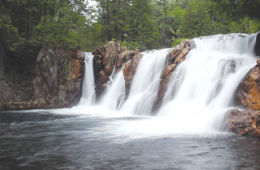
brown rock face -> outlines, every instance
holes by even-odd
[[[142,56],[141,54],[137,52],[134,56],[132,54],[134,53],[131,53],[132,58],[127,58],[130,59],[125,65],[124,69],[123,70],[124,77],[125,81],[126,92],[126,96],[128,96],[130,90],[131,84],[137,68],[137,66],[139,63]]]
[[[39,107],[45,107],[46,104],[52,107],[62,107],[71,106],[79,101],[81,95],[81,91],[83,79],[84,69],[84,53],[77,50],[70,50],[58,49],[54,50],[50,49],[42,49],[37,57],[36,72],[36,76],[33,82],[35,92],[34,97],[35,101],[39,103]]]
[[[245,107],[252,110],[260,110],[260,59],[259,61],[258,59],[257,64],[254,68],[252,68],[245,78],[241,83],[238,88],[236,97],[237,97],[238,102],[244,106]]]
[[[226,115],[225,120],[224,118],[225,127],[229,130],[240,135],[248,135],[258,137],[260,137],[260,60],[258,60],[256,66],[249,71],[249,72],[239,86],[236,93],[236,99],[237,103],[241,105],[243,108],[243,110],[239,110],[235,109],[228,112]]]
[[[130,60],[132,60],[136,55],[140,53],[141,52],[135,51],[130,50],[128,51],[123,51],[123,52],[119,54],[118,59],[116,65],[117,71],[119,71],[123,64]]]
[[[73,105],[78,102],[81,96],[81,91],[83,79],[84,69],[84,53],[77,50],[69,49],[71,50],[46,48],[42,48],[38,54],[36,60],[35,72],[36,74],[34,80],[33,78],[32,87],[29,88],[33,92],[31,97],[29,99],[25,99],[24,94],[20,93],[21,96],[17,96],[25,100],[13,100],[9,98],[6,102],[1,104],[2,110],[16,110],[27,109],[46,108],[69,107]]]
[[[35,91],[35,97],[37,98],[41,98],[49,100],[52,96],[55,96],[55,93],[58,85],[57,74],[58,66],[57,68],[58,59],[59,58],[55,57],[55,53],[53,49],[49,48],[50,49],[44,48],[42,49],[41,49],[37,57],[36,72],[36,77],[33,82],[34,87]]]
[[[256,137],[260,137],[260,111],[243,110],[233,109],[229,111],[226,114],[224,121],[225,129],[229,130],[242,136],[246,136],[248,135]]]
[[[164,95],[167,90],[169,79],[171,75],[171,74],[180,63],[184,60],[186,56],[189,52],[191,48],[191,42],[187,40],[184,40],[180,45],[176,47],[171,51],[167,57],[168,59],[167,65],[166,66],[162,73],[160,83],[159,91],[157,96],[156,101],[153,107],[153,111],[155,111],[159,109],[162,103],[162,101],[164,97]]]
[[[94,73],[96,89],[96,96],[98,99],[104,90],[108,81],[109,81],[109,77],[112,73],[115,66],[117,62],[119,54],[122,52],[122,49],[119,43],[112,41],[111,40],[108,44],[102,47],[100,47],[93,52],[94,58]]]
[[[94,57],[94,73],[96,89],[96,95],[97,99],[98,99],[105,89],[107,84],[110,80],[110,77],[113,71],[117,72],[120,71],[123,66],[125,66],[123,70],[126,82],[126,88],[128,93],[130,87],[131,81],[133,77],[138,63],[141,57],[141,53],[137,51],[127,50],[124,51],[121,47],[119,43],[111,41],[106,45],[102,47],[97,48],[93,53]]]

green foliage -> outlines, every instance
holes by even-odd
[[[206,6],[209,4],[208,0],[192,0],[188,5],[187,7],[187,11],[183,21],[180,27],[180,31],[183,38],[184,37],[191,38],[199,36],[210,35],[212,32],[212,26],[209,13],[209,8]]]
[[[120,42],[120,44],[121,46],[126,48],[130,50],[134,50],[139,49],[141,48],[139,43],[138,42],[128,41],[124,41]]]
[[[162,47],[176,46],[182,39],[214,34],[238,32],[249,33],[253,33],[260,30],[260,15],[259,11],[260,7],[260,0],[174,0],[96,0],[98,7],[96,8],[89,6],[86,0],[0,0],[0,46],[6,51],[18,54],[22,52],[28,52],[28,55],[32,55],[42,46],[48,46],[74,48],[79,48],[87,51],[91,51],[109,41],[114,39],[129,49],[139,49],[143,50]]]
[[[36,26],[36,35],[35,37],[45,45],[50,45],[54,46],[61,47],[80,48],[80,40],[81,38],[80,33],[84,31],[85,27],[85,17],[80,15],[76,12],[71,9],[72,7],[65,6],[65,7],[60,8],[57,12],[53,17],[49,15],[41,17],[40,23]]]
[[[81,40],[83,33],[86,33],[87,24],[87,20],[84,12],[86,7],[84,0],[70,0],[66,1],[54,0],[1,0],[0,5],[0,38],[2,41],[0,45],[3,46],[4,51],[15,53],[14,55],[19,55],[19,53],[26,51],[27,54],[31,55],[35,55],[40,47],[50,45],[56,47],[81,48],[83,44]]]
[[[99,6],[100,15],[98,19],[98,23],[102,25],[102,35],[103,40],[108,41],[114,39],[121,42],[127,42],[128,46],[132,46],[131,48],[138,45],[141,49],[147,49],[154,48],[158,47],[158,42],[159,34],[157,26],[156,28],[156,23],[154,18],[152,14],[153,8],[151,0],[98,0]]]
[[[258,21],[255,19],[251,19],[248,17],[246,17],[241,19],[237,22],[233,21],[232,23],[231,21],[230,28],[231,32],[236,32],[249,33],[253,33],[257,32],[260,28],[260,21]]]
[[[183,38],[179,38],[177,39],[173,38],[172,45],[172,47],[174,47],[178,45],[183,41],[187,39]]]

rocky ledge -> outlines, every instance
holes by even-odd
[[[74,49],[64,49],[42,48],[38,54],[36,58],[36,63],[33,69],[35,69],[35,76],[31,82],[27,83],[27,87],[19,87],[23,84],[15,81],[12,83],[17,85],[15,86],[10,86],[8,81],[4,80],[0,82],[0,90],[6,93],[0,96],[0,110],[19,110],[30,109],[47,108],[70,107],[79,101],[81,94],[84,70],[84,53]]]

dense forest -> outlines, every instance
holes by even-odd
[[[174,46],[184,39],[213,34],[238,32],[247,33],[252,33],[257,32],[260,28],[260,0],[159,0],[96,0],[96,6],[91,6],[87,0],[0,0],[0,51],[7,53],[13,53],[18,54],[24,51],[29,54],[37,51],[40,47],[45,46],[76,48],[88,51],[111,40],[116,40],[129,49],[149,49]]]

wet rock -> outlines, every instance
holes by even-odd
[[[237,102],[244,107],[248,109],[255,110],[260,110],[260,63],[259,65],[260,61],[260,60],[257,61],[257,65],[249,71],[249,72],[244,79],[240,84],[237,91],[236,96]]]
[[[154,105],[153,107],[153,111],[155,111],[159,109],[162,103],[162,101],[164,97],[164,95],[167,90],[168,84],[171,74],[180,63],[184,60],[186,56],[189,52],[191,48],[191,42],[187,40],[186,40],[172,50],[167,57],[167,63],[161,75],[159,91]]]
[[[94,58],[93,64],[94,66],[94,73],[96,89],[96,95],[97,99],[98,99],[105,89],[106,85],[109,80],[109,78],[111,75],[118,59],[119,54],[122,52],[122,49],[119,43],[112,41],[111,41],[106,45],[98,48],[93,52]]]
[[[227,129],[239,134],[240,135],[248,135],[258,137],[260,137],[260,60],[258,60],[256,66],[251,69],[244,79],[240,84],[236,92],[236,102],[244,109],[242,110],[232,110],[228,113],[227,114],[225,118],[225,124]]]
[[[127,50],[125,51],[124,51],[118,55],[118,59],[116,65],[117,71],[119,71],[123,64],[132,59],[136,56],[136,54],[140,53],[141,52],[130,50],[129,51]]]
[[[118,58],[118,56],[122,51],[122,49],[119,43],[112,41],[111,41],[104,47],[106,48],[106,52],[103,60],[103,64],[105,67],[105,71],[107,75],[111,75],[112,72],[115,66],[116,62]]]
[[[94,67],[95,87],[96,93],[96,98],[99,99],[99,98],[104,91],[107,85],[110,81],[110,75],[111,77],[113,71],[116,72],[120,71],[123,66],[123,71],[125,80],[126,90],[127,88],[126,93],[129,91],[131,82],[135,72],[135,70],[139,61],[141,57],[140,51],[136,51],[128,50],[121,48],[120,44],[116,42],[112,41],[107,44],[107,45],[97,48],[92,54],[94,55],[94,59],[93,63]]]
[[[249,136],[260,137],[260,111],[256,111],[245,109],[246,110],[232,109],[226,113],[224,120],[224,127],[225,129],[238,134],[242,136]]]
[[[123,71],[125,81],[126,95],[127,96],[128,96],[130,89],[132,81],[136,71],[138,65],[141,59],[142,56],[143,55],[138,52],[136,52],[136,54],[135,52],[133,56],[133,53],[129,53],[131,54],[131,57],[127,59],[131,59],[125,64]]]
[[[185,58],[186,54],[187,55],[191,48],[190,49],[191,45],[191,42],[187,40],[184,41],[179,45],[172,50],[168,56],[168,65],[175,63],[178,64],[182,62]]]

